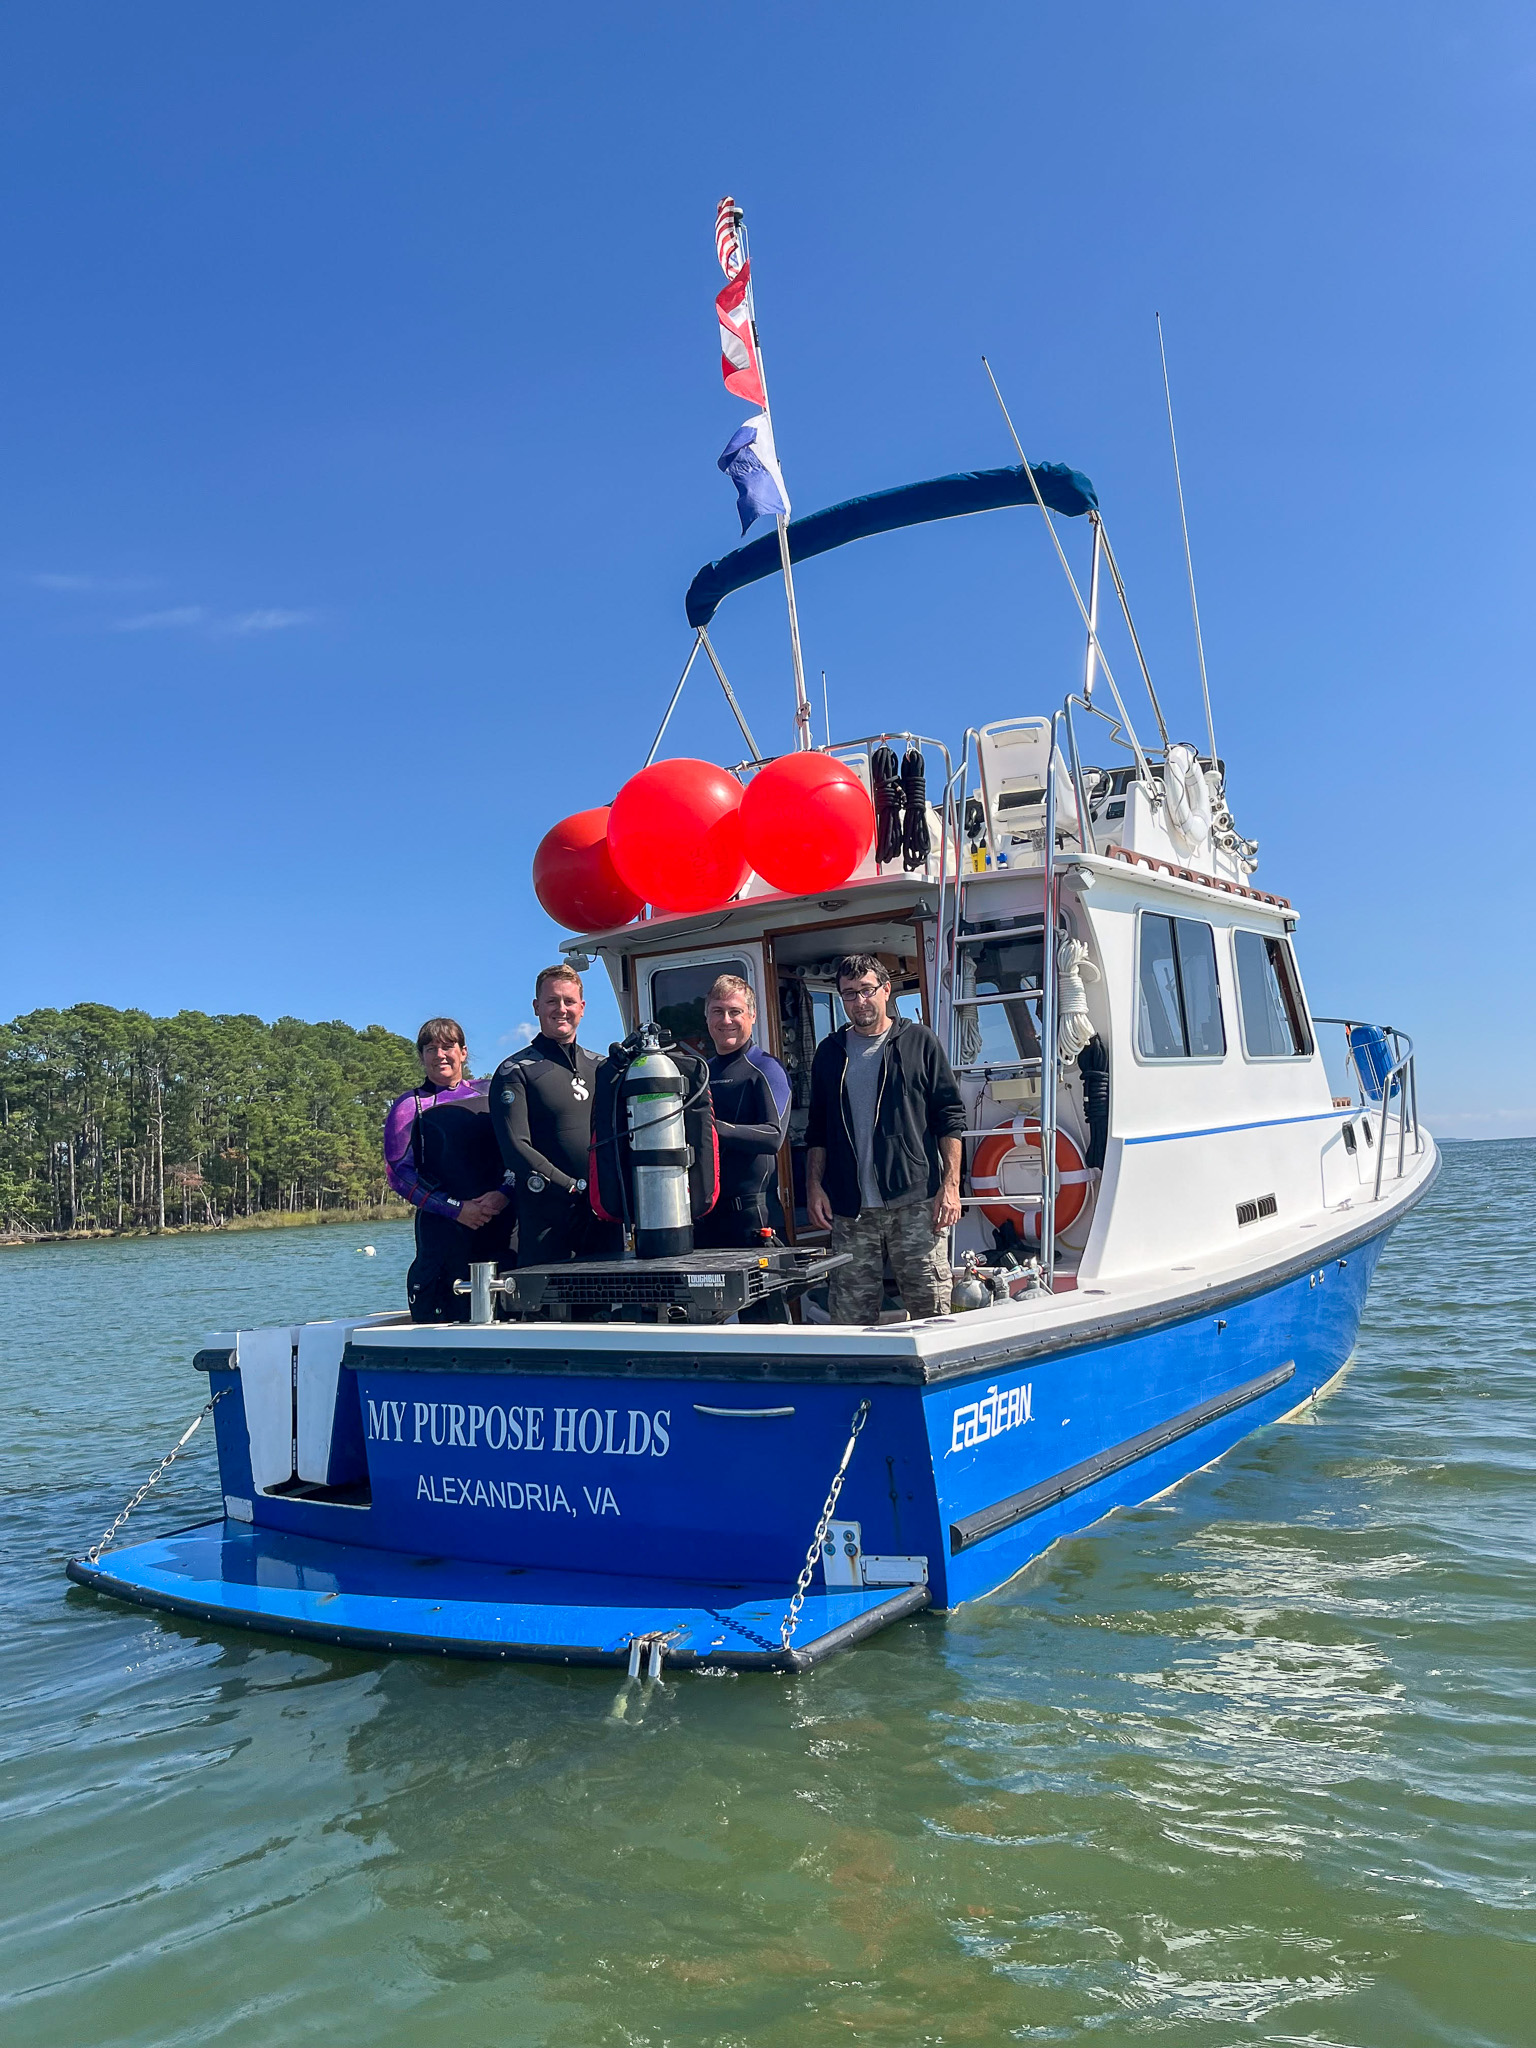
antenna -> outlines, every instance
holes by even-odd
[[[821,675],[823,687],[825,742],[826,746],[830,749],[830,722],[827,677],[826,669],[822,668]]]
[[[1160,315],[1155,312],[1168,418],[1188,577],[1192,613],[1197,649],[1212,768],[1216,769],[1217,756],[1206,665],[1204,654],[1184,497],[1177,446],[1166,354]]]

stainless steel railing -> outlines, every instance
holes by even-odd
[[[1415,1054],[1412,1039],[1396,1027],[1341,1017],[1313,1017],[1314,1026],[1337,1025],[1345,1029],[1348,1071],[1353,1074],[1359,1100],[1355,1108],[1374,1116],[1374,1087],[1380,1087],[1380,1124],[1376,1142],[1376,1166],[1373,1200],[1380,1199],[1385,1163],[1388,1127],[1394,1098],[1397,1102],[1398,1145],[1397,1178],[1403,1177],[1410,1133],[1416,1155],[1424,1150],[1424,1139],[1418,1115]],[[1372,1067],[1368,1080],[1361,1048],[1351,1035],[1357,1031],[1378,1033],[1392,1059],[1387,1072],[1378,1078]]]

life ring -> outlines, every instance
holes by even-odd
[[[1013,1224],[1022,1235],[1040,1241],[1042,1204],[1039,1199],[1041,1133],[1038,1118],[1017,1117],[980,1141],[973,1159],[970,1180],[973,1194],[1001,1198],[982,1202],[982,1213],[996,1225]],[[1053,1224],[1057,1236],[1071,1227],[1083,1212],[1094,1175],[1073,1137],[1058,1126],[1055,1143],[1058,1188]],[[1035,1183],[1033,1190],[1015,1185],[1015,1174],[1024,1165]]]
[[[1209,843],[1213,826],[1213,808],[1210,789],[1196,749],[1181,743],[1169,747],[1165,759],[1163,785],[1172,837],[1189,853],[1198,855]]]

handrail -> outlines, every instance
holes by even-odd
[[[1411,1037],[1399,1028],[1362,1019],[1313,1016],[1313,1025],[1339,1025],[1347,1031],[1374,1030],[1389,1044],[1396,1058],[1381,1080],[1381,1122],[1376,1148],[1376,1171],[1372,1200],[1380,1200],[1385,1158],[1386,1138],[1392,1095],[1397,1092],[1400,1100],[1397,1178],[1402,1179],[1406,1155],[1406,1139],[1410,1127],[1414,1134],[1416,1155],[1424,1149],[1417,1105],[1415,1049]],[[1369,1116],[1368,1091],[1353,1045],[1349,1047],[1350,1058],[1362,1099],[1360,1107]]]

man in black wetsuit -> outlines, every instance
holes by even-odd
[[[490,1083],[491,1116],[503,1160],[517,1182],[518,1265],[535,1266],[579,1258],[617,1257],[622,1248],[620,1227],[600,1220],[590,1207],[587,1185],[592,1103],[599,1056],[577,1045],[577,1032],[585,1007],[582,980],[572,967],[562,964],[539,971],[533,1007],[541,1028],[528,1046],[502,1063]]]
[[[387,1174],[394,1191],[415,1208],[416,1255],[407,1277],[407,1298],[414,1322],[465,1321],[470,1313],[470,1300],[453,1292],[455,1279],[467,1280],[472,1262],[507,1260],[514,1223],[510,1187],[488,1111],[488,1082],[467,1075],[464,1031],[454,1019],[439,1016],[422,1025],[416,1045],[425,1076],[421,1085],[396,1099],[385,1118],[384,1147]]]
[[[751,986],[739,976],[721,975],[706,998],[705,1019],[716,1052],[709,1062],[710,1087],[719,1152],[719,1194],[714,1209],[695,1224],[695,1244],[699,1249],[753,1246],[773,1236],[778,1210],[775,1183],[777,1156],[787,1133],[791,1104],[791,1087],[782,1064],[752,1042],[757,1012]],[[789,1321],[788,1308],[781,1294],[739,1314],[742,1321]]]

